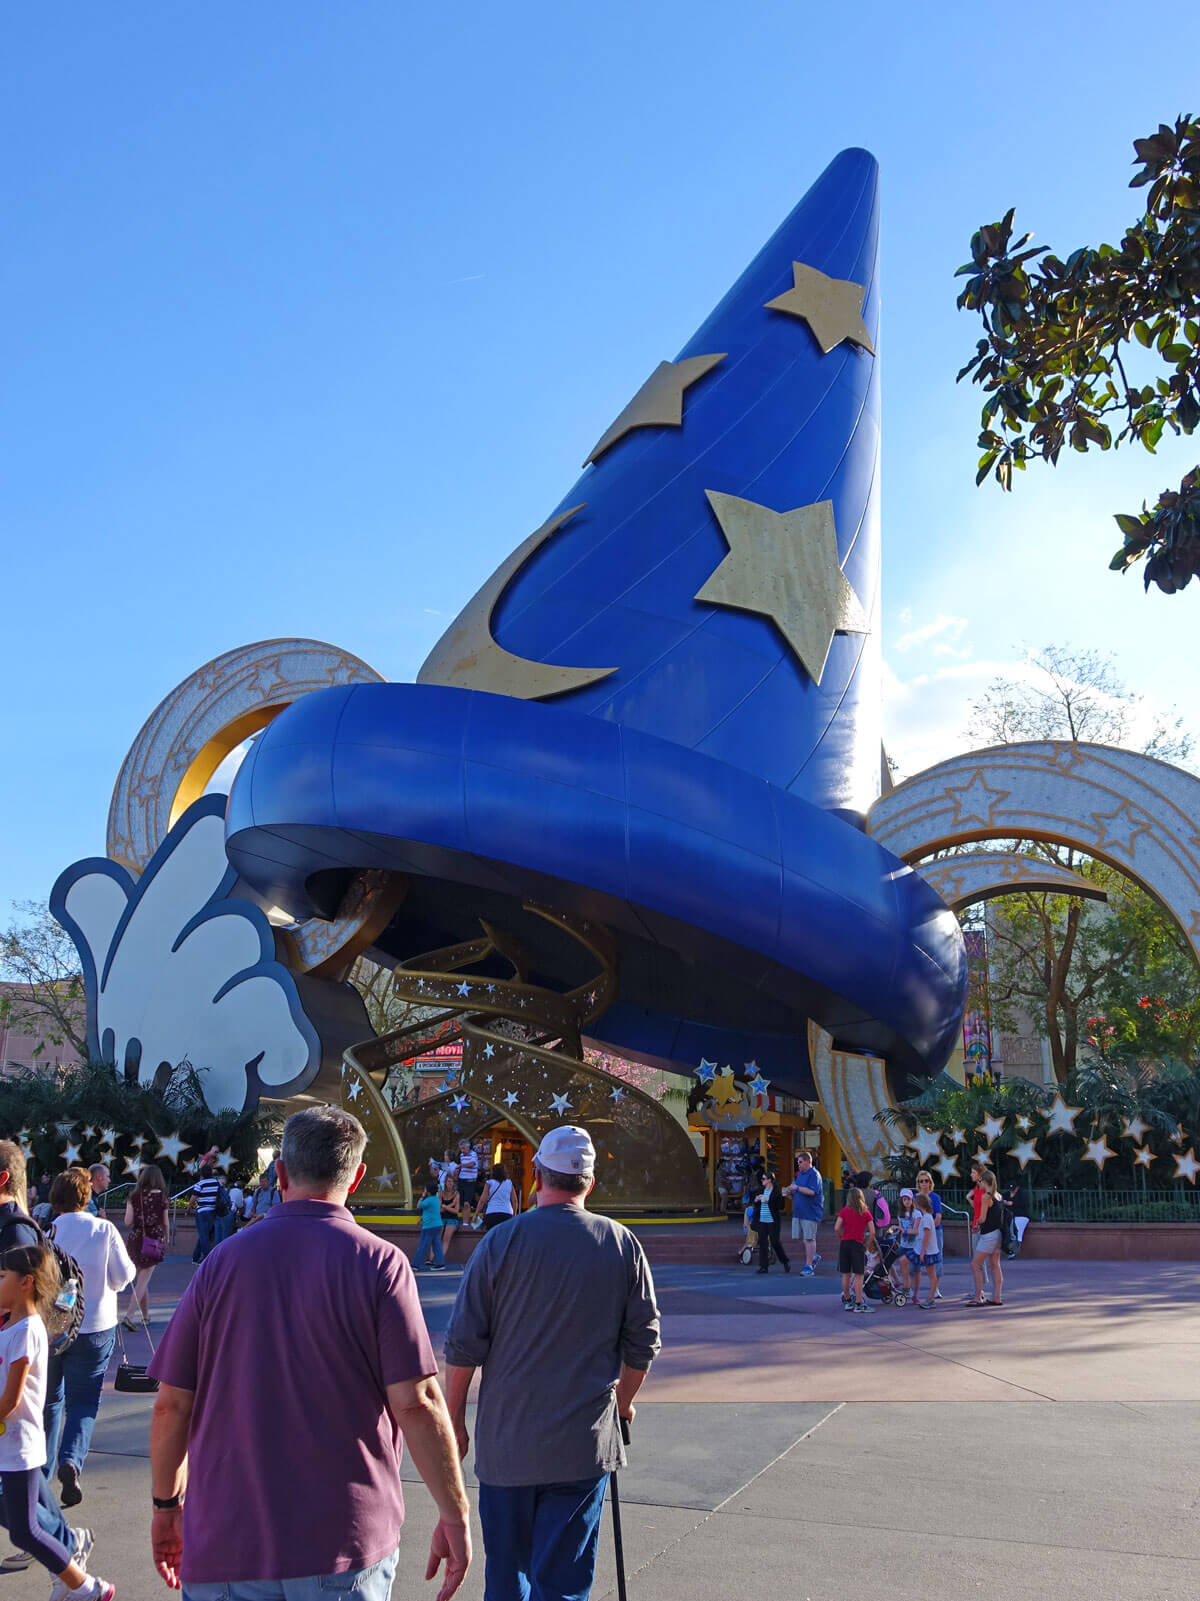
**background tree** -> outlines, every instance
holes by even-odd
[[[974,234],[958,307],[979,312],[986,335],[961,373],[985,389],[977,483],[992,473],[1004,489],[1011,489],[1013,471],[1038,458],[1056,464],[1063,448],[1107,450],[1135,440],[1152,453],[1166,429],[1190,436],[1200,421],[1200,119],[1185,114],[1134,145],[1137,170],[1130,187],[1148,187],[1144,213],[1125,233],[1119,246],[1080,247],[1064,258],[1044,247],[1029,247],[1030,233],[1013,241],[1014,210]],[[1144,581],[1172,594],[1200,570],[1200,467],[1139,513],[1115,516],[1125,540],[1109,564],[1118,571],[1144,559]]]
[[[987,907],[993,1023],[1010,1029],[1025,1013],[1048,1044],[1056,1079],[1066,1083],[1079,1064],[1080,1045],[1088,1043],[1089,1019],[1100,1012],[1120,1020],[1129,1061],[1155,1058],[1192,1064],[1200,1037],[1200,990],[1190,946],[1176,925],[1145,892],[1113,867],[1073,850],[1040,841],[1001,842],[1076,871],[1108,892],[1107,904],[1047,893],[1008,894]],[[1175,763],[1188,760],[1194,741],[1181,720],[1161,717],[1119,679],[1108,656],[1049,645],[1029,655],[1022,672],[995,679],[971,708],[967,736],[973,744],[991,745],[1048,739],[1125,746]],[[1152,1011],[1138,1004],[1145,995],[1160,996],[1167,1005]]]
[[[40,1057],[47,1043],[69,1050],[80,1063],[88,1059],[83,981],[74,944],[46,907],[32,901],[15,903],[16,920],[0,934],[0,977],[25,987],[24,993],[0,997],[0,1020],[19,1033],[44,1035],[32,1054]]]

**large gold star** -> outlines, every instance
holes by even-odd
[[[826,500],[781,514],[752,501],[713,491],[705,491],[731,550],[694,599],[763,615],[774,622],[815,683],[819,685],[835,633],[870,633],[870,625],[865,610],[840,568],[832,503]]]
[[[740,1099],[740,1092],[736,1085],[734,1075],[730,1069],[726,1069],[714,1076],[709,1092],[710,1098],[719,1106],[735,1103]]]
[[[688,388],[725,359],[726,353],[694,356],[677,362],[662,361],[594,447],[586,459],[584,466],[596,460],[623,436],[634,429],[649,426],[682,426],[683,394]]]
[[[866,292],[863,286],[848,280],[837,280],[804,263],[793,262],[794,285],[792,289],[766,303],[766,309],[773,309],[806,321],[823,352],[827,354],[843,341],[848,340],[874,355],[874,347],[862,317],[862,308]]]

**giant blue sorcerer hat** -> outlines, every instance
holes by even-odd
[[[591,1031],[620,1050],[689,1068],[701,1057],[756,1061],[780,1087],[811,1091],[805,1039],[810,1018],[845,1048],[883,1053],[895,1067],[923,1075],[943,1066],[958,1028],[966,976],[956,918],[915,872],[865,836],[861,821],[880,784],[879,585],[878,169],[871,155],[852,149],[837,157],[674,361],[661,363],[591,448],[581,477],[546,521],[501,566],[434,648],[415,684],[362,684],[306,695],[265,729],[237,776],[226,821],[229,860],[257,891],[298,918],[332,915],[353,872],[382,866],[408,875],[409,894],[375,949],[398,961],[472,935],[485,916],[525,942],[538,981],[570,986],[577,957],[523,907],[532,900],[605,924],[619,947],[619,998]]]

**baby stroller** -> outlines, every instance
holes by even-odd
[[[908,1298],[895,1267],[900,1251],[895,1231],[877,1234],[878,1252],[876,1261],[865,1275],[863,1283],[864,1293],[868,1299],[898,1306],[906,1306]]]
[[[758,1231],[747,1221],[745,1240],[743,1245],[737,1253],[737,1260],[743,1265],[751,1265],[758,1257],[759,1238]],[[773,1246],[768,1246],[768,1263],[774,1265],[778,1260]]]

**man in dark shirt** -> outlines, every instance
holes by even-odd
[[[564,1126],[548,1132],[535,1155],[537,1207],[489,1231],[469,1260],[445,1339],[447,1398],[462,1457],[469,1451],[465,1406],[474,1371],[482,1368],[475,1441],[480,1513],[486,1556],[484,1601],[506,1601],[518,1595],[587,1597],[593,1581],[601,1513],[610,1472],[625,1464],[619,1421],[632,1422],[635,1398],[660,1347],[659,1322],[651,1273],[640,1244],[621,1224],[584,1209],[594,1182],[595,1150],[585,1129]]]

